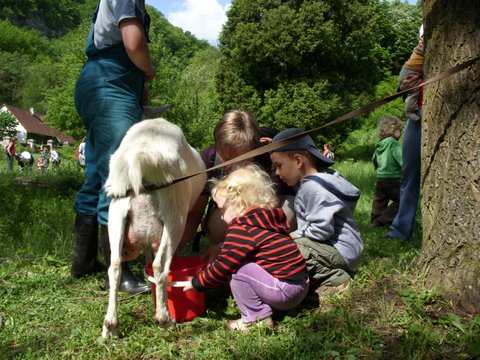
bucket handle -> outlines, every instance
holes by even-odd
[[[167,286],[178,287],[184,287],[188,285],[189,283],[189,281],[176,281],[172,282],[167,282]],[[152,283],[156,284],[156,281],[154,277],[147,275],[144,271],[144,274],[148,281],[149,281]]]

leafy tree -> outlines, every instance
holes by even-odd
[[[23,66],[25,66],[28,60],[22,55],[17,53],[12,53],[0,51],[0,103],[16,104],[19,98],[20,89],[22,88],[23,81],[22,72]]]
[[[17,134],[16,127],[17,123],[16,120],[12,114],[8,111],[1,111],[0,114],[0,134],[3,140],[3,137],[11,137],[16,135]]]
[[[167,117],[182,127],[189,142],[194,146],[200,149],[207,147],[213,143],[213,130],[216,124],[222,115],[221,105],[215,89],[214,76],[220,56],[219,51],[213,48],[208,49],[197,52],[186,69],[182,72],[175,97],[173,100],[173,105]]]
[[[44,54],[48,53],[49,44],[47,39],[42,34],[36,30],[30,30],[13,25],[9,20],[0,20],[0,50],[12,53],[19,53],[24,55],[28,55],[31,60],[35,59],[36,56],[40,54]]]
[[[391,2],[383,2],[378,5],[380,12],[385,16],[379,16],[378,21],[379,31],[381,35],[378,51],[385,53],[384,60],[384,69],[393,74],[398,74],[402,65],[409,57],[413,47],[418,42],[419,30],[422,20],[421,7],[409,5],[409,4],[400,0],[394,0]]]
[[[14,1],[4,0],[0,0],[0,7],[2,10],[0,13],[0,19],[8,19],[14,24],[20,27],[32,28],[37,30],[50,37],[56,37],[64,34],[77,26],[80,22],[80,6],[79,2],[72,0],[18,0]]]
[[[86,20],[75,31],[71,32],[64,37],[53,42],[52,47],[53,51],[56,55],[58,61],[54,64],[47,64],[51,69],[49,82],[43,84],[46,86],[50,84],[51,88],[44,88],[44,99],[43,103],[46,110],[46,122],[53,127],[60,129],[65,133],[78,139],[85,135],[84,126],[75,110],[73,99],[75,86],[78,76],[86,59],[84,51],[86,39],[90,28],[90,21]]]
[[[217,87],[220,98],[225,108],[246,107],[255,113],[262,124],[276,127],[295,126],[306,129],[322,125],[335,117],[371,100],[375,87],[393,66],[390,49],[381,45],[386,41],[383,33],[386,28],[394,37],[404,33],[394,31],[392,22],[384,21],[390,10],[388,5],[374,0],[290,1],[240,0],[233,3],[228,13],[228,19],[220,38],[220,49],[223,55],[217,79]],[[341,143],[348,133],[358,125],[349,122],[324,129],[317,140]]]
[[[155,9],[148,6],[147,9],[152,19],[150,30],[150,35],[151,41],[149,45],[153,63],[157,71],[157,75],[153,82],[148,83],[150,99],[150,105],[161,105],[170,104],[175,106],[179,86],[183,72],[189,64],[191,59],[196,52],[212,47],[205,41],[198,41],[192,34],[183,32],[180,28],[172,26],[164,17],[162,14]]]
[[[152,7],[147,6],[147,10],[151,16],[150,35],[151,41],[150,46],[151,54],[156,55],[158,50],[160,55],[166,52],[182,60],[185,66],[197,51],[211,47],[206,40],[198,40],[194,35],[189,32],[185,32],[180,28],[176,27],[169,23],[161,13]]]
[[[49,47],[48,41],[37,30],[29,30],[16,27],[6,20],[0,20],[0,103],[8,103],[18,105],[21,98],[22,89],[28,78],[25,72],[25,68],[31,64],[37,63],[37,58],[43,54],[47,54]]]

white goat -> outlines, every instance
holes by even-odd
[[[188,144],[180,128],[164,119],[160,119],[145,120],[135,125],[127,132],[118,149],[112,156],[110,162],[110,173],[105,185],[107,195],[113,198],[109,208],[108,227],[111,252],[111,263],[108,273],[110,290],[108,308],[103,324],[102,338],[118,336],[117,293],[121,275],[121,260],[130,260],[138,256],[142,245],[151,246],[155,255],[153,263],[153,271],[156,284],[156,309],[155,320],[161,325],[172,321],[167,308],[166,282],[172,257],[184,231],[187,215],[206,184],[206,174],[204,173],[163,188],[147,192],[141,192],[144,185],[167,185],[171,180],[204,170],[205,166],[198,152]]]

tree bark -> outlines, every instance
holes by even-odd
[[[478,312],[480,308],[480,124],[480,62],[476,63],[470,67],[444,80],[426,86],[424,93],[422,141],[422,181],[423,245],[417,264],[426,268],[428,285],[438,287],[446,297],[469,312]],[[426,79],[462,62],[480,55],[480,8],[478,0],[425,0],[424,7],[425,40],[426,48],[424,70]]]

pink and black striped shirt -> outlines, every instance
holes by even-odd
[[[223,246],[217,257],[208,267],[192,280],[193,287],[198,290],[216,287],[227,282],[235,271],[243,264],[249,262],[255,262],[273,276],[283,281],[294,284],[302,284],[308,276],[305,261],[296,244],[288,234],[288,221],[282,209],[278,208],[269,209],[253,207],[244,215],[233,219],[229,225]]]

